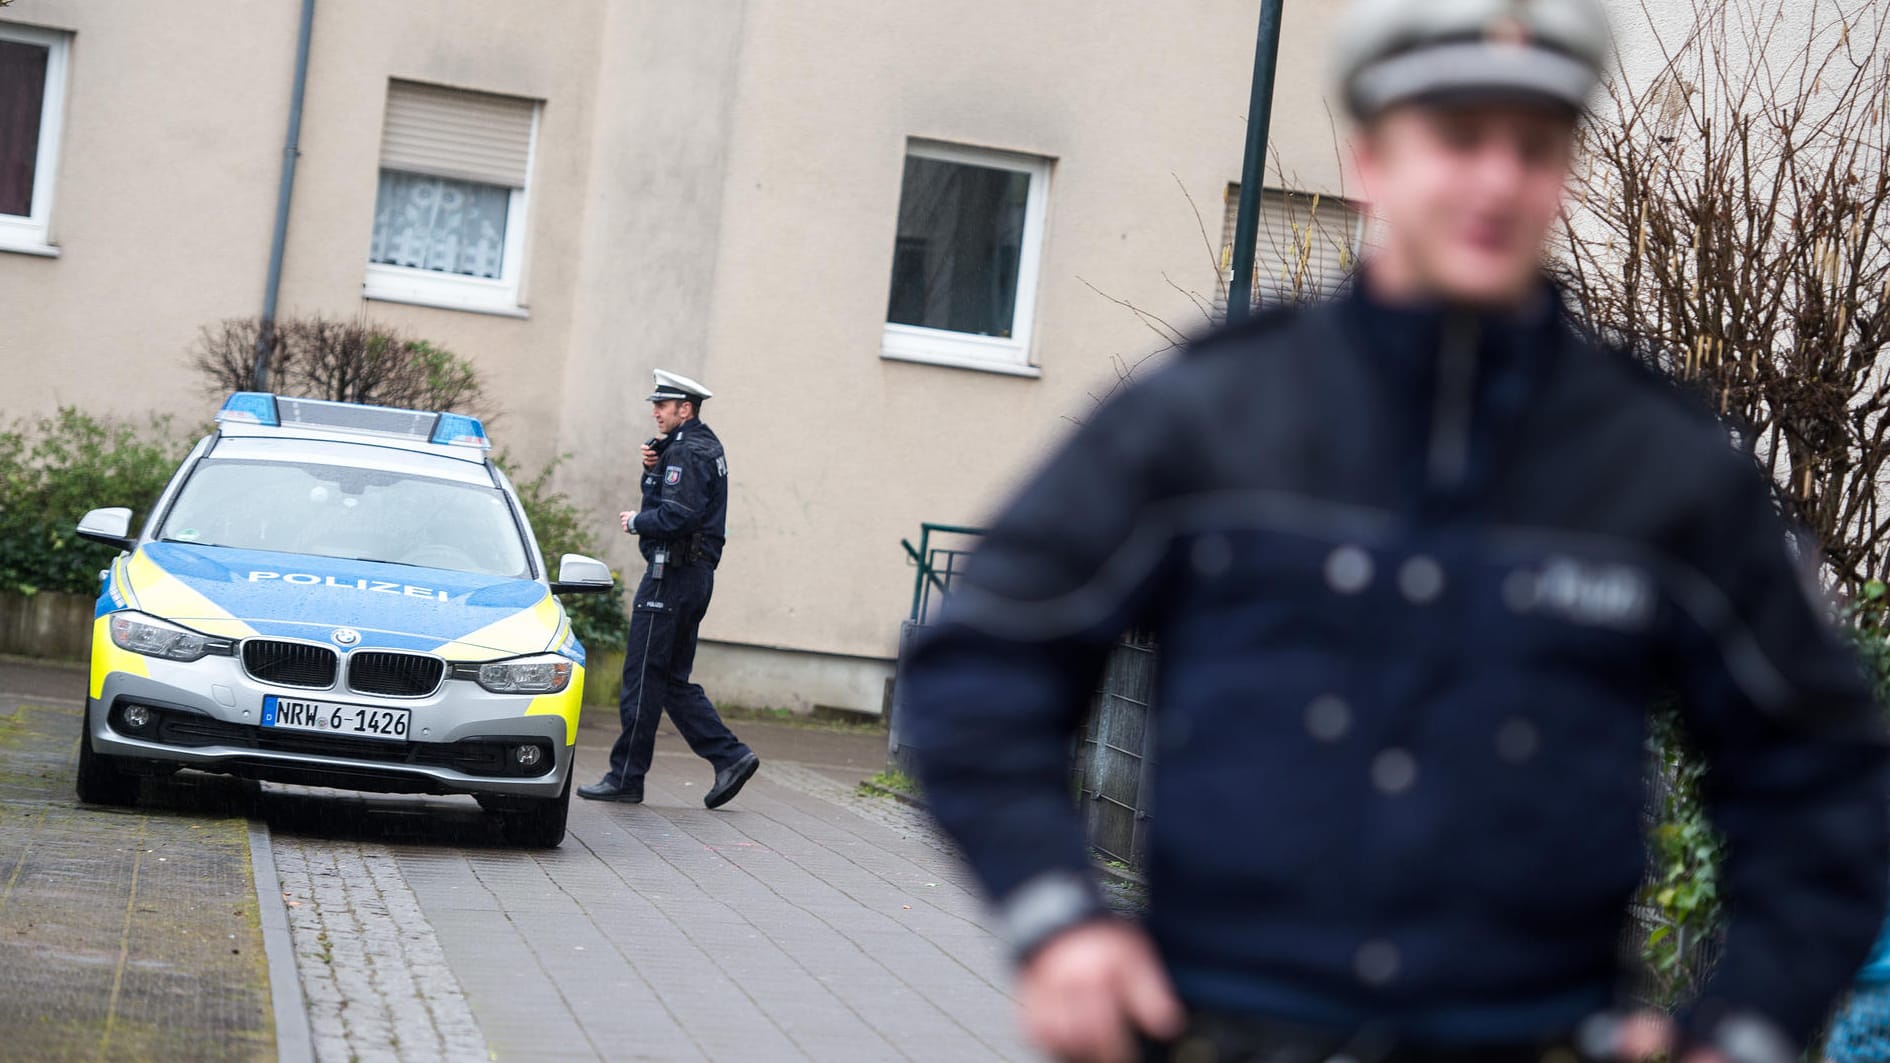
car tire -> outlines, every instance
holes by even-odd
[[[82,802],[101,805],[129,807],[137,803],[142,779],[140,775],[124,770],[117,765],[118,758],[96,753],[93,748],[88,715],[82,725],[82,737],[76,774],[76,792]]]
[[[557,798],[520,800],[515,810],[498,813],[501,831],[508,842],[524,848],[555,848],[564,839],[572,788],[572,774],[568,772],[562,792]]]

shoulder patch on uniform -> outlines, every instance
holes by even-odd
[[[681,480],[683,471],[680,466],[667,466],[665,473],[665,483],[672,486],[678,484]]]
[[[717,471],[720,476],[726,477],[728,474],[728,467],[725,455],[718,455],[715,462]]]

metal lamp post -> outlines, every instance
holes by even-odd
[[[1282,17],[1283,0],[1262,0],[1248,117],[1248,123],[1232,260],[1233,275],[1228,296],[1227,318],[1229,323],[1241,322],[1250,315],[1254,278],[1259,206],[1269,132]]]

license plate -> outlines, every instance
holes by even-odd
[[[404,742],[409,737],[411,710],[332,704],[267,694],[263,704],[262,726],[288,730],[308,731]]]

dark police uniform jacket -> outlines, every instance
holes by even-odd
[[[1727,431],[1628,359],[1577,339],[1544,295],[1538,313],[1505,319],[1377,306],[1361,294],[1294,316],[1273,315],[1209,338],[1099,410],[997,519],[943,617],[906,662],[906,703],[930,806],[1014,924],[1089,862],[1068,782],[1070,746],[1112,643],[1129,627],[1151,628],[1160,643],[1148,926],[1185,1001],[1196,1008],[1337,1026],[1379,1022],[1417,1041],[1500,1040],[1565,1029],[1612,1000],[1624,911],[1643,871],[1643,775],[1651,702],[1669,689],[1710,765],[1711,810],[1731,845],[1721,884],[1730,908],[1729,940],[1700,1014],[1752,1010],[1802,1041],[1863,959],[1883,913],[1889,843],[1880,727],[1859,666],[1831,627],[1753,463],[1729,446]]]
[[[656,466],[645,470],[641,483],[643,503],[632,524],[647,562],[658,548],[669,547],[671,563],[681,564],[694,559],[714,567],[722,556],[726,535],[728,465],[723,447],[715,433],[699,419],[691,419],[655,447],[659,456]]]

